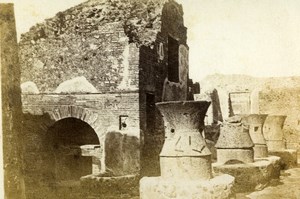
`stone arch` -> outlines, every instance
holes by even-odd
[[[101,167],[100,173],[101,172],[105,172],[105,152],[104,154],[105,148],[104,150],[105,144],[105,134],[106,133],[101,130],[101,125],[102,125],[99,120],[98,113],[89,109],[82,107],[78,106],[74,106],[64,105],[65,106],[60,106],[54,107],[50,110],[46,111],[50,116],[52,120],[52,124],[47,124],[48,127],[53,125],[57,122],[63,119],[70,118],[75,118],[80,120],[88,124],[95,132],[99,140],[100,146],[103,147],[100,161]]]
[[[99,174],[101,169],[100,162],[102,151],[98,137],[95,131],[90,125],[83,121],[73,117],[69,117],[56,121],[47,131],[46,137],[48,141],[47,145],[49,150],[48,152],[49,158],[53,160],[52,168],[51,173],[54,178],[55,182],[64,181],[75,180],[79,180],[83,176],[94,174]]]

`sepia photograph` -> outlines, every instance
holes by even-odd
[[[300,0],[50,0],[0,0],[0,66],[1,70],[0,159],[0,198],[7,199],[300,199]]]

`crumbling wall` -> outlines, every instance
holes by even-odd
[[[160,29],[161,20],[160,19],[162,6],[164,1],[149,1],[115,0],[101,1],[91,0],[84,3],[57,14],[54,18],[48,19],[44,22],[33,27],[26,33],[21,36],[20,47],[20,56],[22,67],[22,82],[31,81],[36,84],[41,93],[50,93],[54,91],[60,83],[74,78],[80,76],[84,76],[88,81],[94,85],[99,92],[107,91],[126,90],[134,90],[138,89],[139,59],[138,52],[141,45],[149,46],[155,41],[157,33]]]

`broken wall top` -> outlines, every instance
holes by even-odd
[[[36,86],[39,93],[53,93],[61,83],[80,77],[87,79],[87,84],[91,84],[96,89],[83,89],[84,93],[95,93],[129,91],[135,91],[139,90],[140,81],[139,83],[140,46],[154,47],[153,46],[159,36],[166,40],[169,33],[173,31],[180,32],[184,37],[180,38],[180,42],[186,44],[186,29],[183,24],[183,13],[182,6],[171,0],[167,1],[151,0],[91,0],[62,12],[57,13],[55,17],[48,19],[43,23],[38,24],[30,29],[31,30],[21,36],[20,45],[20,57],[22,68],[21,83],[33,82]],[[153,63],[147,64],[152,67]]]

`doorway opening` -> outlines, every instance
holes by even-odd
[[[98,137],[96,133],[92,127],[88,124],[80,119],[72,118],[66,118],[56,122],[49,130],[48,132],[51,138],[49,141],[51,146],[51,150],[54,155],[53,166],[53,171],[56,182],[70,181],[79,180],[80,177],[94,173],[96,161],[99,167],[100,167],[99,161],[100,159],[100,145]]]

